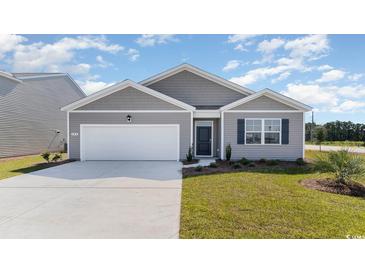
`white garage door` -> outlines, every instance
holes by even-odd
[[[81,160],[179,160],[179,125],[81,125],[80,140],[81,156]]]

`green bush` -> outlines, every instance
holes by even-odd
[[[248,167],[255,167],[256,166],[255,163],[251,162],[248,164]]]
[[[243,165],[247,165],[252,161],[250,161],[244,157],[240,160],[240,163]]]
[[[225,149],[226,155],[226,160],[229,161],[231,160],[231,157],[232,149],[230,144],[229,143],[226,147],[226,151]]]
[[[188,162],[192,162],[193,158],[192,147],[190,146],[188,150],[188,153],[186,155],[186,159]]]
[[[279,164],[279,161],[277,160],[267,160],[266,163],[268,166],[275,166]]]
[[[306,164],[306,163],[303,158],[297,158],[296,160],[296,164],[302,166]]]
[[[259,163],[266,163],[266,159],[264,158],[260,158],[262,159],[258,160]]]
[[[50,161],[50,157],[51,153],[47,151],[45,153],[44,151],[41,155],[41,157],[49,163]]]
[[[195,171],[198,171],[199,172],[203,170],[203,167],[200,165],[199,165],[195,167]]]
[[[209,167],[213,168],[217,168],[218,167],[217,163],[211,162],[213,163],[210,163]]]
[[[60,153],[55,153],[53,157],[52,156],[52,160],[53,162],[57,162],[62,159],[62,154]]]
[[[327,153],[317,154],[314,164],[317,170],[324,172],[328,172],[333,174],[337,183],[342,184],[348,184],[351,180],[359,177],[365,174],[365,160],[358,155],[350,153],[348,150],[341,150],[339,151],[332,151]]]
[[[232,167],[235,169],[237,169],[241,168],[241,165],[238,163],[234,163]]]

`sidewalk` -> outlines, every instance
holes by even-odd
[[[322,145],[321,148],[322,151],[338,151],[340,150],[347,149],[351,152],[358,153],[364,153],[365,155],[365,147],[354,147],[336,146],[332,146]],[[308,150],[320,150],[320,146],[318,145],[305,145],[305,149]]]

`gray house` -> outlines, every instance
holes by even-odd
[[[59,73],[12,73],[0,72],[0,157],[8,157],[41,153],[47,150],[52,151],[63,150],[67,139],[67,115],[59,109],[65,105],[85,97],[85,95],[79,87],[67,74]]]
[[[251,159],[263,158],[293,160],[304,156],[304,113],[312,109],[306,105],[268,89],[256,92],[214,75],[188,64],[183,64],[137,83],[130,80],[126,80],[70,104],[61,109],[67,113],[68,127],[69,158],[84,160],[175,160],[184,159],[191,146],[195,157],[216,157],[224,159],[226,146],[230,144],[232,148],[232,159],[238,159],[244,157]]]

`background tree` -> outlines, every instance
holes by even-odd
[[[320,152],[321,150],[321,145],[322,143],[325,139],[325,131],[323,127],[318,127],[316,131],[316,140],[320,147]]]

